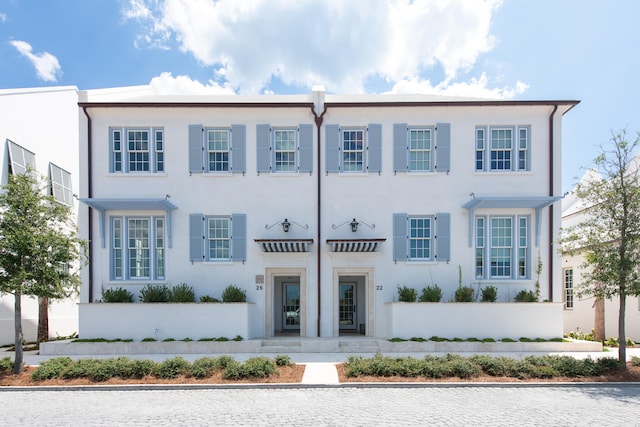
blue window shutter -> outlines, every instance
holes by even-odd
[[[382,154],[382,124],[368,124],[368,172],[381,172]]]
[[[326,172],[340,172],[340,153],[339,149],[340,141],[340,133],[338,125],[325,125],[325,166]]]
[[[257,149],[257,173],[265,172],[268,173],[271,169],[271,162],[270,143],[271,133],[269,124],[261,124],[256,126],[256,133],[257,141],[256,145]]]
[[[246,214],[232,214],[232,261],[245,261],[247,249],[246,240]]]
[[[450,123],[436,123],[436,171],[441,172],[446,172],[450,171]]]
[[[188,135],[189,141],[189,173],[201,173],[204,171],[203,154],[203,129],[202,125],[197,124],[195,125],[189,125]]]
[[[407,214],[403,213],[395,213],[393,216],[393,257],[394,261],[406,261],[408,257],[407,248]]]
[[[394,172],[406,172],[408,169],[408,159],[407,124],[405,123],[401,123],[393,125],[393,152]]]
[[[313,172],[313,126],[309,124],[299,124],[299,172]]]
[[[231,125],[232,143],[232,160],[231,171],[235,173],[246,173],[246,129],[245,125]]]
[[[203,214],[190,214],[189,217],[190,249],[190,260],[193,262],[204,262],[204,218]]]
[[[436,213],[436,261],[450,261],[450,213]]]

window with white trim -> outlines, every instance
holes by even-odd
[[[231,259],[231,217],[206,217],[207,260],[210,261],[226,261]]]
[[[297,131],[294,129],[273,129],[274,165],[274,172],[297,172],[297,158],[296,154],[297,150]]]
[[[9,157],[10,173],[14,176],[26,173],[29,168],[35,171],[36,166],[35,163],[35,154],[27,149],[12,141],[7,139],[7,146]]]
[[[477,279],[489,278],[494,279],[526,279],[530,277],[529,216],[476,216],[475,221],[475,274]]]
[[[564,293],[565,309],[574,309],[574,285],[573,268],[567,268],[563,270],[563,283]]]
[[[433,238],[433,217],[428,216],[426,217],[409,217],[409,260],[432,260],[433,258],[432,248]]]
[[[491,171],[495,172],[510,171],[523,171],[530,170],[530,126],[476,126],[475,159],[475,171]]]
[[[165,217],[132,216],[128,217],[117,217],[111,217],[111,280],[135,280],[139,279],[152,280],[161,280],[165,278]]]
[[[153,173],[164,172],[165,168],[164,147],[165,142],[163,129],[159,128],[110,128],[110,148],[111,152],[110,159],[110,172],[115,173]]]
[[[50,193],[54,198],[58,202],[69,206],[73,206],[73,194],[71,180],[71,174],[65,170],[52,163],[49,163],[49,173]]]
[[[341,141],[342,151],[341,164],[343,172],[365,172],[365,129],[341,129]]]
[[[230,129],[215,129],[205,128],[207,145],[207,172],[228,172],[230,169],[230,157],[231,153],[230,140]]]
[[[428,128],[409,128],[409,171],[420,172],[432,170],[432,129]]]

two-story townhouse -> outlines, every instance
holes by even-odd
[[[10,89],[0,90],[0,108],[2,119],[0,123],[0,140],[2,144],[0,151],[0,182],[5,186],[10,175],[24,173],[29,167],[50,180],[50,192],[59,202],[70,205],[75,213],[79,203],[72,197],[78,186],[78,135],[79,127],[77,101],[78,97],[76,86],[61,87]],[[78,331],[78,320],[77,297],[58,301],[51,301],[49,308],[49,337],[68,336]],[[0,300],[0,344],[14,343],[14,304],[15,300],[13,295],[1,295]],[[35,341],[37,337],[38,315],[38,300],[32,297],[22,296],[22,320],[24,340]]]
[[[80,155],[83,165],[80,198],[89,208],[80,210],[82,232],[91,241],[90,262],[84,277],[81,302],[88,306],[101,298],[102,289],[122,287],[136,294],[144,285],[188,283],[198,295],[218,296],[229,283],[245,289],[251,305],[251,337],[291,334],[308,337],[333,337],[354,332],[382,338],[392,333],[393,311],[388,305],[397,299],[397,286],[404,285],[419,289],[436,283],[448,302],[461,281],[476,288],[492,284],[498,288],[500,302],[512,301],[517,292],[540,286],[541,300],[561,301],[560,260],[556,246],[561,212],[553,205],[560,198],[561,132],[562,116],[578,101],[501,101],[401,95],[332,96],[317,86],[309,96],[145,96],[123,99],[89,91],[81,94],[82,123]]]

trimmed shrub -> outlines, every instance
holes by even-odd
[[[222,293],[222,301],[226,303],[229,302],[246,302],[246,291],[241,289],[235,285],[231,284],[224,289]]]
[[[0,360],[0,372],[1,372],[14,369],[13,368],[13,362],[10,357],[5,357],[1,359]]]
[[[421,294],[419,298],[419,302],[440,302],[442,297],[442,290],[437,284],[433,286],[428,286],[425,288],[423,288]]]
[[[636,356],[632,356],[630,364],[633,366],[640,366],[640,357]],[[600,360],[602,360],[601,358]]]
[[[179,283],[179,284],[169,289],[168,302],[179,303],[191,303],[195,302],[195,294],[193,288],[185,283]]]
[[[141,289],[139,298],[141,302],[146,303],[164,303],[168,302],[169,298],[169,288],[165,285],[156,285],[148,284],[143,288]]]
[[[473,302],[475,299],[475,293],[473,287],[463,286],[459,286],[456,290],[454,296],[454,302]]]
[[[219,366],[216,358],[208,357],[204,357],[194,361],[189,368],[189,375],[195,378],[203,378],[211,376],[215,371],[219,369]]]
[[[57,357],[45,361],[40,364],[33,372],[31,378],[35,381],[41,381],[49,379],[60,378],[62,377],[62,373],[71,365],[73,364],[73,360],[69,357]]]
[[[290,356],[286,355],[276,355],[275,359],[274,360],[277,366],[291,366],[295,364],[291,361],[291,360]]]
[[[173,358],[167,359],[159,364],[155,369],[154,374],[156,377],[168,379],[172,378],[176,378],[180,376],[188,373],[190,365],[188,361],[183,358],[179,356]]]
[[[538,302],[538,298],[534,292],[532,291],[521,290],[515,297],[514,300],[516,302]]]
[[[481,289],[481,302],[495,302],[497,299],[497,288],[494,286],[490,285],[485,287]]]
[[[134,298],[133,294],[127,290],[121,287],[116,288],[102,289],[102,302],[107,303],[132,303]]]
[[[275,362],[268,358],[263,356],[257,356],[249,359],[243,363],[233,361],[227,365],[223,372],[222,377],[225,379],[232,379],[236,380],[246,378],[265,378],[273,374],[277,373],[277,368]]]
[[[404,286],[397,286],[398,292],[398,300],[401,302],[415,302],[417,298],[417,293],[416,289],[407,287],[407,286],[402,285]]]
[[[220,299],[207,295],[202,295],[204,296],[200,296],[199,301],[202,303],[220,303],[221,301]]]

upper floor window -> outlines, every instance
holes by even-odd
[[[111,280],[134,280],[138,279],[155,280],[165,279],[165,217],[134,216],[136,217],[111,217],[111,241],[110,245],[111,257]]]
[[[229,129],[206,129],[207,153],[207,165],[206,170],[209,172],[228,172],[230,169],[230,160],[231,152],[230,139],[231,133]]]
[[[408,215],[401,212],[393,215],[393,233],[394,237],[393,250],[395,261],[448,261],[450,257],[450,213],[438,213],[434,215]]]
[[[189,219],[190,247],[190,258],[192,262],[244,261],[246,257],[246,214],[218,215],[191,214]]]
[[[366,127],[346,127],[342,128],[338,125],[327,125],[325,129],[326,133],[325,146],[325,167],[327,172],[361,173],[368,172],[381,172],[382,158],[382,126],[378,124],[370,124]]]
[[[29,168],[35,171],[35,154],[16,143],[7,139],[7,147],[9,155],[10,165],[10,172],[13,176],[26,173]]]
[[[529,152],[530,142],[530,126],[480,126],[476,128],[475,145],[475,169],[478,171],[523,171],[530,170],[530,156]]]
[[[189,150],[189,173],[244,173],[246,169],[245,151],[246,147],[246,127],[242,125],[231,125],[231,127],[207,127],[197,124],[188,126]]]
[[[257,173],[270,173],[312,172],[313,168],[313,126],[308,124],[301,124],[296,127],[273,127],[267,123],[256,126],[257,142]]]
[[[529,277],[530,272],[529,260],[530,256],[529,237],[529,216],[492,216],[488,218],[479,215],[475,220],[475,270],[477,279],[488,278],[494,279],[498,278],[509,279],[507,278],[525,279]]]
[[[573,268],[568,268],[563,270],[563,283],[564,291],[565,309],[574,309],[574,293]]]
[[[53,196],[55,200],[68,206],[73,206],[73,196],[71,180],[71,174],[65,170],[52,163],[49,163],[49,171],[50,193]]]
[[[393,143],[394,151],[393,156],[394,172],[432,172],[437,171],[446,172],[450,171],[450,123],[439,123],[434,126],[412,126],[403,123],[394,125],[393,134]]]
[[[115,173],[134,173],[141,172],[145,173],[156,172],[164,172],[164,136],[163,129],[159,128],[110,128],[110,172]]]

